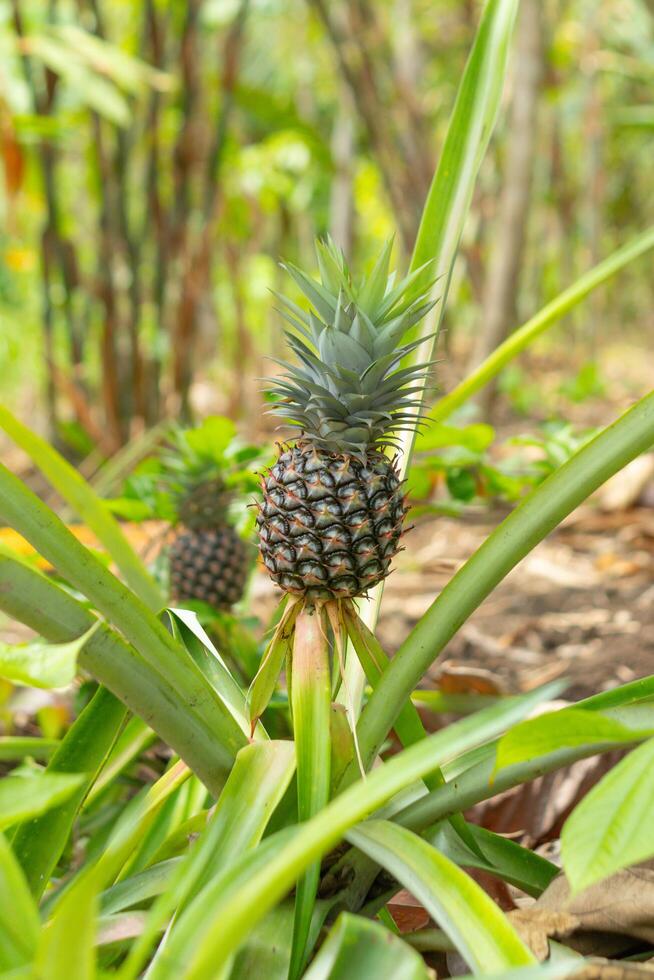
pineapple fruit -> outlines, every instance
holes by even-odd
[[[250,492],[256,487],[256,478],[248,467],[259,457],[259,450],[254,447],[241,446],[235,438],[234,426],[229,420],[213,417],[196,429],[174,429],[169,445],[160,453],[160,484],[173,504],[172,522],[176,530],[168,551],[170,588],[173,601],[199,600],[219,610],[228,610],[242,598],[254,558],[254,549],[232,525],[229,511],[237,492]]]
[[[355,284],[340,251],[329,241],[317,245],[321,282],[314,281],[292,265],[287,269],[313,307],[307,313],[285,297],[280,297],[284,317],[294,329],[285,333],[299,364],[281,363],[287,374],[272,381],[272,391],[279,399],[273,410],[279,418],[301,430],[296,443],[282,447],[278,459],[262,479],[263,500],[257,518],[261,556],[270,575],[282,590],[310,604],[363,596],[389,573],[392,559],[397,552],[407,509],[395,460],[386,451],[396,445],[398,433],[419,425],[419,401],[428,365],[401,367],[402,360],[417,347],[417,342],[402,344],[403,337],[432,307],[425,284],[425,269],[418,270],[397,284],[389,274],[391,242],[384,247],[369,277]]]
[[[174,601],[199,600],[205,602],[217,609],[228,609],[242,598],[248,576],[251,556],[247,546],[227,520],[228,495],[221,480],[212,479],[195,487],[180,503],[179,514],[184,530],[177,533],[169,549],[170,584]]]

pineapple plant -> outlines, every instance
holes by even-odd
[[[430,279],[423,267],[397,283],[389,272],[392,241],[385,244],[369,276],[355,282],[340,250],[329,240],[316,244],[321,281],[315,281],[293,265],[285,267],[311,305],[307,312],[289,299],[280,296],[281,311],[291,328],[285,334],[298,363],[279,362],[286,374],[271,381],[275,416],[299,430],[297,441],[281,446],[278,458],[263,477],[257,519],[261,558],[271,577],[286,595],[284,610],[247,696],[252,733],[270,699],[285,657],[296,750],[298,818],[307,821],[329,800],[332,763],[330,744],[331,698],[341,684],[355,754],[362,776],[365,772],[356,736],[356,711],[346,682],[345,651],[348,637],[364,665],[372,638],[357,613],[354,600],[365,595],[388,575],[400,543],[407,507],[396,459],[392,455],[402,432],[415,430],[420,421],[420,400],[429,366],[424,364],[405,366],[405,360],[422,341],[407,341],[407,334],[432,308]],[[307,955],[312,911],[321,869],[314,863],[297,884],[290,980],[299,977]],[[332,776],[340,778],[339,767],[354,760],[347,749]]]
[[[353,599],[364,595],[389,574],[392,559],[397,552],[407,509],[395,459],[386,453],[396,445],[398,434],[419,424],[419,395],[423,388],[428,365],[401,366],[418,343],[402,343],[407,333],[432,307],[422,268],[396,284],[389,272],[391,241],[384,247],[370,275],[355,283],[340,251],[329,241],[317,245],[321,282],[315,282],[294,266],[285,267],[313,307],[307,313],[285,297],[280,297],[284,317],[294,329],[285,333],[299,364],[281,363],[287,374],[272,382],[272,393],[279,398],[272,409],[279,418],[300,430],[298,440],[282,450],[261,484],[263,497],[257,518],[261,555],[268,572],[282,590],[309,604]]]
[[[132,517],[136,505],[139,518],[164,520],[172,530],[172,538],[165,552],[171,599],[182,604],[191,601],[206,603],[218,611],[227,611],[242,598],[256,552],[248,538],[254,523],[247,505],[258,485],[254,470],[261,453],[260,448],[245,445],[237,439],[233,422],[214,415],[195,428],[172,427],[156,456],[147,459],[127,481],[124,497],[113,503],[113,510]]]
[[[197,429],[174,429],[170,442],[160,454],[162,484],[168,491],[174,510],[174,536],[168,550],[169,578],[172,598],[178,602],[201,601],[218,610],[228,610],[242,598],[254,558],[254,548],[239,533],[233,523],[237,494],[254,490],[256,478],[247,468],[260,453],[255,447],[243,447],[235,437],[233,424],[229,420],[213,418]]]

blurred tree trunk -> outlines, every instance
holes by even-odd
[[[422,211],[433,173],[433,160],[425,130],[424,116],[419,109],[417,96],[409,75],[398,77],[397,64],[389,39],[380,20],[379,8],[365,0],[344,0],[329,3],[324,0],[307,0],[322,22],[334,48],[339,69],[367,134],[369,143],[382,176],[406,252],[412,251]]]
[[[536,146],[538,102],[543,72],[543,21],[540,0],[522,0],[517,31],[514,83],[502,189],[495,225],[482,306],[483,323],[474,346],[470,368],[476,367],[504,340],[517,317],[516,298],[519,286],[522,256],[526,235]],[[489,413],[495,393],[494,385],[487,385],[477,400],[484,417]]]
[[[348,258],[351,256],[354,236],[354,203],[353,192],[355,136],[354,120],[348,91],[344,89],[341,96],[332,134],[331,149],[335,172],[332,180],[330,200],[330,235]]]
[[[204,154],[197,149],[199,127],[196,112],[200,83],[196,49],[199,43],[198,19],[201,3],[195,0],[188,7],[189,16],[183,49],[182,72],[185,81],[187,98],[182,129],[179,134],[178,151],[180,181],[179,188],[185,198],[178,242],[179,266],[181,273],[181,292],[171,329],[174,353],[173,380],[180,418],[187,423],[191,421],[190,390],[193,376],[200,307],[203,299],[210,292],[215,220],[222,197],[221,171],[234,102],[234,93],[239,71],[249,0],[241,0],[235,16],[221,46],[220,61],[222,66],[221,95],[210,144]],[[200,229],[197,234],[193,233],[193,211],[190,205],[190,176],[195,166],[202,179],[201,200],[202,204]]]

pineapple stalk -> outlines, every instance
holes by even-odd
[[[322,610],[313,606],[305,607],[298,616],[295,625],[295,640],[293,650],[293,678],[291,699],[297,763],[298,818],[302,822],[308,820],[329,803],[331,752],[330,726],[331,696],[330,667],[326,631]],[[305,962],[311,921],[320,875],[320,861],[310,866],[298,883],[296,888],[294,925],[289,980],[298,980]]]

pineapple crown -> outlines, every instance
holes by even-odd
[[[272,394],[280,399],[271,410],[287,423],[302,429],[302,438],[325,450],[363,455],[367,450],[397,444],[397,433],[414,430],[420,423],[419,399],[431,362],[402,368],[401,361],[421,344],[424,338],[403,345],[402,340],[435,304],[429,297],[433,281],[423,266],[396,284],[394,274],[389,274],[392,239],[386,242],[370,274],[355,284],[342,252],[329,238],[316,244],[320,281],[314,280],[290,263],[284,266],[312,306],[307,312],[284,296],[276,294],[282,305],[280,312],[293,329],[285,331],[289,345],[298,358],[299,364],[273,359],[288,372],[281,378],[268,379]]]
[[[258,479],[252,467],[261,462],[261,450],[257,447],[244,445],[237,437],[234,423],[226,418],[212,415],[196,428],[172,427],[168,442],[159,453],[161,485],[166,488],[173,499],[176,511],[176,520],[195,528],[217,525],[226,521],[228,511],[235,494],[252,493],[258,485]]]
[[[160,519],[175,524],[182,522],[190,527],[209,527],[226,522],[228,511],[240,526],[244,522],[243,515],[232,513],[236,507],[235,500],[248,499],[258,490],[259,483],[257,471],[267,458],[259,447],[245,444],[237,438],[234,423],[226,417],[210,416],[196,428],[186,428],[176,425],[167,428],[163,444],[157,453],[143,461],[125,483],[121,497],[110,502],[113,512],[134,520]]]

